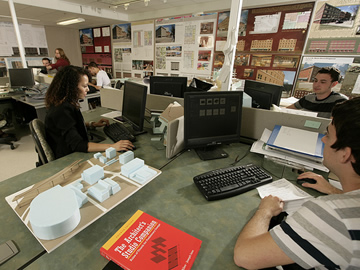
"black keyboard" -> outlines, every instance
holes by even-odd
[[[222,199],[230,197],[246,192],[259,186],[268,183],[272,181],[272,177],[257,166],[252,164],[250,164],[243,166],[237,166],[213,170],[196,176],[193,178],[194,182],[200,191],[208,201]]]
[[[127,140],[132,141],[132,142],[136,140],[134,135],[130,134],[132,133],[122,124],[116,122],[104,127],[104,132],[109,138],[115,142],[119,141],[120,140]]]

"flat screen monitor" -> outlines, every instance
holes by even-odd
[[[235,142],[239,142],[240,138],[242,107],[242,99],[243,93],[240,91],[211,91],[209,92],[186,92],[184,96],[184,140],[186,148],[194,148],[201,159],[204,160],[220,158],[224,158],[228,156],[219,146],[221,144],[227,144]]]
[[[31,68],[18,68],[14,69],[8,69],[9,75],[10,86],[13,88],[29,87],[33,87],[35,83],[34,80],[34,76],[33,72]]]
[[[249,80],[245,80],[244,92],[252,97],[252,101],[253,105],[252,107],[265,109],[270,110],[272,104],[279,106],[282,93],[284,87],[279,85],[271,84],[257,81]]]
[[[145,111],[147,92],[147,86],[136,83],[129,81],[125,81],[123,97],[123,102],[122,117],[126,122],[130,124],[136,133],[135,135],[143,133],[143,127]]]
[[[169,96],[176,97],[180,97],[180,98],[184,97],[184,92],[186,91],[187,83],[187,77],[181,77],[161,76],[151,76],[150,79],[150,93],[153,94]]]

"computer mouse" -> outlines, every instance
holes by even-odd
[[[132,149],[132,150],[136,150],[138,148],[134,145]]]
[[[301,179],[297,179],[297,183],[300,185],[304,184],[302,183],[306,183],[315,184],[317,181],[315,179],[311,178],[303,178]]]

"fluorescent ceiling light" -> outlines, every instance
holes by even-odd
[[[72,19],[59,22],[56,23],[59,25],[68,25],[78,23],[83,22],[86,20],[82,18],[75,18],[77,19]]]

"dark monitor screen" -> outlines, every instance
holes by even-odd
[[[284,87],[279,85],[271,84],[257,81],[249,80],[245,80],[244,92],[252,97],[253,107],[256,107],[264,109],[270,109],[272,104],[279,106],[282,93]]]
[[[215,146],[225,143],[239,142],[240,137],[242,106],[242,99],[243,93],[240,91],[211,91],[209,92],[186,92],[184,98],[184,139],[186,148],[195,148],[200,158],[204,160],[226,157],[228,155]]]
[[[176,97],[183,97],[186,90],[187,84],[187,77],[182,77],[160,76],[151,76],[150,79],[150,93],[153,94],[169,96]]]
[[[13,88],[26,87],[33,87],[35,83],[34,80],[34,75],[31,68],[18,68],[16,69],[8,69],[9,75],[10,86]]]
[[[146,102],[147,92],[147,86],[132,82],[128,81],[125,81],[123,97],[123,103],[122,116],[126,122],[130,123],[135,131],[141,132],[143,129]]]

